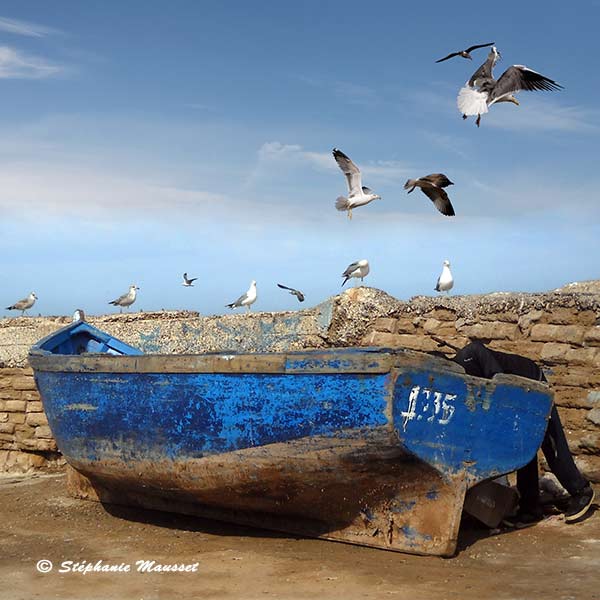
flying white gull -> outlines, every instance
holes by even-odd
[[[37,299],[36,293],[31,292],[27,297],[21,300],[6,308],[6,310],[20,310],[23,316],[25,312],[32,307]]]
[[[447,259],[443,263],[443,268],[441,273],[436,284],[435,291],[442,292],[444,291],[448,292],[453,286],[454,282],[453,277],[450,270],[450,263]]]
[[[233,302],[225,306],[234,309],[238,307],[245,306],[250,310],[250,306],[255,302],[257,298],[257,294],[256,281],[253,280],[250,285],[248,291],[241,296],[234,302]]]
[[[342,286],[351,278],[360,278],[362,283],[364,278],[369,274],[370,269],[368,260],[362,258],[361,260],[351,263],[346,269],[342,275],[344,279]]]
[[[187,273],[184,273],[183,276],[183,281],[182,285],[186,287],[193,287],[193,282],[199,278],[188,278]]]
[[[472,56],[469,54],[474,50],[480,48],[491,46],[495,43],[493,42],[489,43],[476,45],[471,46],[465,50],[454,52],[447,55],[447,56],[434,62],[439,63],[445,61],[455,56],[460,56],[466,59],[472,60]]]
[[[459,92],[457,99],[457,105],[465,120],[469,116],[477,116],[476,124],[479,128],[482,114],[488,113],[490,105],[501,102],[511,102],[519,106],[519,103],[513,94],[521,90],[530,91],[550,91],[563,89],[558,83],[523,65],[513,65],[504,72],[497,81],[493,76],[493,68],[501,55],[493,45],[485,63],[481,65]]]
[[[120,313],[123,307],[127,308],[135,302],[136,298],[136,291],[140,289],[140,288],[133,284],[129,287],[129,291],[115,300],[108,303],[120,307]]]
[[[296,296],[299,302],[304,302],[305,298],[304,294],[300,291],[293,288],[288,287],[281,284],[277,284],[278,287],[282,289],[287,290],[291,293],[289,294]]]
[[[347,211],[349,220],[352,218],[352,212],[353,208],[359,207],[367,204],[376,199],[380,199],[380,197],[367,187],[362,186],[361,174],[358,168],[349,157],[338,149],[334,147],[333,155],[338,165],[345,175],[347,180],[348,190],[348,197],[340,196],[336,199],[335,205],[338,211]]]
[[[445,216],[454,216],[455,214],[453,207],[446,192],[443,188],[453,184],[443,173],[432,174],[416,179],[410,179],[405,183],[404,187],[410,194],[417,186],[432,201],[437,209]]]

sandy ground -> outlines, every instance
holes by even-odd
[[[343,598],[393,598],[399,600],[521,600],[537,598],[556,600],[600,600],[600,511],[580,524],[567,525],[555,516],[531,528],[492,533],[464,522],[457,556],[450,559],[414,556],[318,540],[308,539],[163,513],[112,506],[72,499],[65,494],[65,476],[0,477],[0,598],[12,600],[42,598],[101,600],[124,599],[151,600],[166,599]],[[95,564],[99,559],[106,565],[131,565],[131,572],[109,573],[57,573],[63,561]],[[159,564],[198,565],[195,573],[137,573],[136,560],[152,560]],[[50,573],[39,573],[35,564],[44,558],[55,565]]]

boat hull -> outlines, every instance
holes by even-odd
[[[552,399],[546,386],[506,375],[487,381],[466,376],[457,365],[413,352],[340,350],[274,355],[151,356],[57,356],[33,353],[30,358],[56,444],[74,469],[68,477],[73,494],[113,503],[180,512],[294,533],[420,554],[451,555],[455,550],[465,491],[477,483],[523,466],[535,455],[543,437]]]

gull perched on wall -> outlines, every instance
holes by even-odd
[[[435,291],[441,292],[445,291],[448,292],[453,286],[454,282],[453,277],[450,270],[450,263],[448,260],[444,260],[443,264],[443,268],[441,273],[438,279],[436,284]]]
[[[131,306],[135,302],[136,298],[136,293],[140,288],[133,284],[129,287],[129,291],[115,300],[109,302],[109,304],[121,307],[120,308],[120,312],[122,312],[122,309]]]
[[[465,120],[469,116],[477,115],[476,126],[480,127],[481,115],[489,112],[489,107],[496,103],[503,102],[511,102],[519,106],[519,103],[513,94],[519,91],[550,91],[563,89],[558,83],[523,65],[513,65],[504,72],[497,81],[493,76],[493,70],[497,61],[501,56],[496,47],[493,45],[485,63],[483,63],[459,92],[457,99],[457,105]]]
[[[10,306],[5,308],[8,310],[20,310],[23,316],[25,312],[32,307],[37,299],[36,293],[31,292],[26,298],[22,299]]]
[[[344,278],[342,285],[342,288],[350,278],[360,278],[362,283],[364,278],[369,274],[370,268],[368,260],[364,259],[361,259],[350,264],[346,269],[342,275]]]
[[[334,147],[333,155],[338,165],[346,177],[349,192],[348,197],[340,196],[336,199],[335,205],[338,211],[347,211],[348,219],[352,219],[352,210],[357,207],[363,206],[381,197],[367,187],[362,186],[361,174],[358,168],[346,154]]]
[[[251,283],[249,288],[246,293],[239,297],[236,301],[226,305],[228,307],[232,309],[243,306],[246,306],[248,310],[250,310],[250,306],[256,301],[257,297],[257,292],[256,281],[253,280]]]
[[[432,201],[437,209],[445,216],[454,216],[455,212],[447,194],[443,188],[453,184],[444,174],[438,173],[429,175],[416,179],[410,179],[405,183],[404,187],[410,194],[417,186]]]

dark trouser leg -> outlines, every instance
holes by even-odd
[[[542,450],[550,468],[560,483],[571,495],[575,495],[580,492],[587,486],[588,482],[582,475],[575,464],[569,449],[562,425],[556,407],[553,406],[548,424],[546,434],[542,443]]]
[[[537,454],[529,463],[517,471],[517,486],[520,496],[520,500],[519,504],[521,511],[530,513],[534,512],[539,503],[539,486],[538,467]]]

